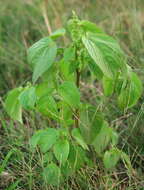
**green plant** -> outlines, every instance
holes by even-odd
[[[22,108],[28,111],[31,110],[38,112],[51,120],[49,128],[38,130],[32,137],[30,141],[30,145],[33,151],[38,147],[43,155],[43,161],[44,167],[43,172],[44,180],[51,185],[59,185],[63,180],[71,175],[77,170],[84,166],[85,162],[88,165],[93,164],[91,157],[91,152],[93,152],[93,157],[100,157],[103,161],[106,169],[111,169],[115,167],[120,158],[126,162],[129,169],[131,168],[131,164],[127,155],[116,147],[118,140],[118,135],[113,128],[109,126],[102,113],[92,105],[81,101],[80,85],[81,75],[85,69],[89,69],[95,76],[98,80],[102,81],[105,96],[110,96],[114,94],[118,95],[118,104],[121,110],[125,110],[135,105],[141,94],[142,90],[142,86],[141,82],[137,76],[127,64],[127,58],[117,42],[112,37],[107,35],[99,28],[94,24],[88,21],[80,21],[74,13],[73,18],[68,23],[68,30],[71,36],[72,42],[65,47],[57,47],[56,42],[57,38],[62,36],[66,33],[65,29],[60,29],[54,32],[48,37],[43,38],[37,42],[28,49],[28,61],[33,69],[32,82],[23,87],[16,88],[9,92],[5,102],[5,109],[12,119],[17,120],[22,123]]]

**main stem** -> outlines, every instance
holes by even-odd
[[[79,120],[80,116],[78,107],[75,111],[75,128],[78,128],[79,126]],[[76,85],[78,89],[80,85],[80,73],[79,69],[76,69]]]

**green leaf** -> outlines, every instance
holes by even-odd
[[[73,108],[78,108],[80,103],[80,94],[75,84],[71,82],[65,81],[67,82],[65,82],[60,86],[58,90],[60,95],[63,100],[64,101],[70,106]]]
[[[74,128],[72,131],[72,135],[73,137],[82,148],[86,150],[89,150],[87,145],[84,140],[81,134],[79,129],[78,128]]]
[[[64,28],[61,28],[53,32],[50,36],[52,39],[57,39],[57,38],[65,35],[66,31]]]
[[[67,62],[71,61],[75,59],[75,49],[73,47],[69,47],[65,49],[64,52],[64,57],[63,58],[65,62]]]
[[[52,161],[54,157],[53,156],[53,152],[51,150],[50,152],[46,152],[43,156],[43,164],[47,164],[51,162]]]
[[[63,80],[68,81],[75,81],[75,77],[73,72],[72,74],[70,71],[70,68],[71,62],[67,62],[63,60],[61,60],[60,63],[60,68],[59,66],[60,70],[60,73],[63,79]]]
[[[45,95],[47,96],[42,96],[37,102],[37,103],[36,107],[39,112],[46,116],[48,116],[54,119],[58,119],[58,112],[57,105],[53,97],[49,95]]]
[[[21,94],[20,92],[19,98],[20,104],[21,104],[23,108],[28,109],[33,109],[36,102],[36,98],[37,99],[35,91],[35,87],[29,87],[31,88],[27,88],[23,91],[22,92]]]
[[[65,163],[68,157],[69,153],[69,142],[66,140],[62,140],[62,139],[58,141],[54,146],[54,154],[58,161],[63,164]]]
[[[115,167],[119,160],[121,156],[121,153],[118,149],[114,148],[110,150],[105,152],[103,160],[104,164],[106,168],[107,169],[111,169]]]
[[[103,73],[97,64],[95,64],[95,62],[93,60],[89,62],[88,65],[90,69],[90,71],[94,74],[97,79],[102,79],[103,75]]]
[[[118,98],[118,103],[120,108],[122,109],[129,108],[135,105],[140,97],[142,93],[142,84],[140,80],[136,74],[132,72],[130,74],[129,80],[128,78],[127,84],[125,88],[122,88],[121,92]]]
[[[111,96],[112,95],[114,91],[115,83],[114,79],[109,78],[105,76],[103,78],[102,85],[103,83],[104,95],[107,96]]]
[[[50,185],[58,186],[60,183],[62,179],[60,168],[56,165],[56,164],[53,163],[49,164],[45,169],[44,167],[43,176],[44,178],[46,183],[48,183]]]
[[[72,175],[75,171],[79,169],[83,166],[84,166],[85,162],[86,157],[87,159],[85,152],[81,147],[74,145],[70,144],[70,149],[68,159],[64,165],[61,166],[63,167],[61,167],[63,175],[67,177]]]
[[[101,154],[105,148],[106,148],[109,143],[111,139],[112,130],[109,126],[108,128],[108,123],[106,122],[104,122],[102,127],[101,130],[100,130],[92,144],[94,146],[95,150],[98,154]]]
[[[114,130],[112,130],[111,139],[112,142],[111,142],[113,146],[117,145],[118,143],[119,136],[118,135]]]
[[[66,102],[60,101],[58,107],[59,105],[60,110],[59,115],[61,119],[61,125],[66,127],[73,124],[74,120],[73,122],[72,116],[73,114],[71,108],[67,105],[69,104],[64,103]]]
[[[56,142],[59,136],[59,134],[58,130],[51,128],[47,128],[49,129],[37,131],[32,137],[30,141],[30,144],[32,148],[35,148],[38,144],[42,152],[44,152],[44,153],[48,151]]]
[[[83,20],[79,22],[80,27],[83,28],[84,31],[86,32],[99,33],[103,33],[103,31],[98,27],[97,26],[97,25],[93,23],[86,20]]]
[[[57,53],[57,47],[55,43],[51,38],[47,37],[46,37],[44,38],[43,38],[37,42],[28,49],[28,60],[30,64],[34,67],[33,75],[32,78],[33,82],[36,82],[39,77],[50,68],[54,61]]]
[[[11,118],[18,121],[22,123],[22,111],[20,103],[18,98],[21,92],[22,92],[22,88],[21,87],[19,88],[14,89],[9,92],[5,101],[5,108],[7,112]]]
[[[103,125],[103,121],[104,122],[102,114],[98,113],[95,109],[95,107],[90,107],[92,106],[87,107],[86,105],[86,109],[85,107],[84,111],[81,111],[80,118],[80,127],[81,133],[84,139],[87,144],[91,144],[95,139],[96,137],[99,133]]]
[[[127,69],[125,61],[125,57],[117,42],[111,37],[101,33],[99,34],[86,33],[88,34],[82,37],[82,39],[83,43],[86,48],[88,52],[91,57],[99,67],[102,71],[104,75],[105,75],[109,78],[113,78],[116,74],[119,71],[123,71],[121,72],[126,73]]]
[[[36,94],[38,98],[40,98],[46,96],[46,95],[50,95],[54,89],[52,86],[49,86],[48,82],[44,82],[39,84],[36,86]]]

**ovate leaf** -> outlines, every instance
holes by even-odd
[[[43,175],[45,182],[49,184],[50,185],[58,186],[60,183],[62,178],[60,169],[56,164],[52,163],[51,164],[47,164],[49,165],[45,168],[44,167]]]
[[[72,135],[73,137],[82,148],[88,150],[88,147],[83,138],[81,134],[79,129],[78,128],[74,128],[72,131]]]
[[[22,105],[23,108],[28,109],[33,109],[36,102],[37,96],[36,98],[35,87],[29,87],[31,88],[26,88],[19,96],[19,100],[21,105]]]
[[[60,95],[63,100],[64,101],[70,106],[73,108],[75,108],[79,107],[80,101],[80,94],[76,86],[73,82],[69,82],[67,81],[63,83],[59,88],[59,90],[58,90]]]
[[[114,148],[110,150],[105,152],[103,160],[104,164],[104,165],[106,168],[107,169],[111,169],[115,167],[121,156],[121,153],[118,149]]]
[[[22,111],[21,106],[19,100],[19,98],[18,98],[21,92],[22,92],[22,88],[21,87],[19,88],[14,89],[9,92],[5,101],[5,108],[7,112],[11,118],[18,121],[22,123]]]
[[[51,128],[49,128],[45,130],[41,130],[35,133],[32,137],[30,141],[30,144],[32,148],[34,148],[38,145],[40,147],[41,151],[45,153],[46,152],[55,144],[59,136],[59,134],[58,130]]]
[[[67,140],[61,139],[54,145],[54,154],[58,161],[63,164],[65,163],[68,157],[69,153],[69,142]]]
[[[113,78],[116,74],[118,71],[122,71],[126,73],[127,69],[124,55],[117,42],[111,37],[101,33],[97,34],[91,33],[87,33],[82,39],[83,43],[86,48],[88,52],[91,57],[99,67],[102,71],[104,75],[105,75],[109,78]]]
[[[43,38],[37,42],[28,49],[28,59],[29,63],[33,66],[34,69],[32,78],[33,82],[36,82],[39,77],[51,67],[52,63],[53,63],[56,56],[57,51],[57,47],[55,43],[51,38],[47,37],[46,37],[44,38]]]

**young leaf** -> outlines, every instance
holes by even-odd
[[[18,98],[21,92],[22,92],[22,88],[21,87],[19,88],[14,89],[9,92],[5,101],[5,108],[7,112],[11,118],[18,121],[22,123],[22,111],[20,103]]]
[[[80,130],[78,128],[74,128],[72,131],[72,135],[73,137],[77,142],[83,149],[88,150],[88,147],[83,138],[81,135]]]
[[[65,35],[66,30],[63,28],[61,28],[53,32],[50,36],[52,39],[57,39],[57,38]]]
[[[39,77],[51,67],[52,63],[53,63],[57,53],[57,47],[55,43],[51,38],[47,37],[43,38],[37,42],[28,49],[28,60],[30,64],[34,67],[33,76],[32,78],[33,82],[36,82]]]
[[[79,22],[80,27],[83,28],[84,31],[86,32],[99,33],[103,33],[103,31],[98,27],[97,26],[97,25],[93,23],[86,20],[83,20]]]
[[[58,92],[59,90],[59,93],[63,100],[64,101],[70,106],[73,108],[75,108],[79,107],[80,101],[80,94],[77,88],[74,83],[66,81],[67,82],[65,82],[60,86]]]
[[[57,186],[61,183],[59,182],[63,179],[62,178],[60,169],[56,164],[53,163],[49,164],[45,169],[44,167],[43,176],[44,178],[46,183],[49,183],[47,184]]]
[[[40,147],[41,151],[45,153],[46,152],[55,144],[59,136],[59,134],[58,130],[57,130],[53,128],[49,128],[45,130],[41,130],[35,133],[32,137],[30,141],[30,144],[32,148],[35,148],[38,144]]]
[[[53,148],[54,152],[54,154],[58,161],[62,164],[64,164],[66,161],[68,157],[69,153],[69,142],[66,140],[61,140],[63,139],[59,140],[54,146],[54,150]]]
[[[135,105],[140,97],[142,92],[142,84],[140,80],[137,75],[133,72],[131,72],[130,75],[130,77],[127,83],[127,86],[124,88],[122,88],[121,92],[118,98],[118,103],[120,107],[120,108],[125,109],[125,108],[129,108]]]
[[[36,102],[37,96],[36,98],[35,87],[29,87],[31,88],[27,88],[23,91],[22,92],[19,96],[19,100],[21,105],[22,105],[23,108],[28,109],[33,109]]]
[[[121,153],[118,149],[114,148],[110,150],[105,152],[103,160],[104,164],[106,168],[107,169],[111,169],[115,167],[121,156]]]
[[[87,33],[87,35],[82,37],[82,39],[83,43],[87,50],[89,54],[95,62],[103,72],[103,74],[107,76],[109,78],[113,78],[116,74],[118,71],[122,71],[126,73],[127,69],[125,62],[125,58],[123,53],[118,44],[113,38],[102,33],[98,34]]]

